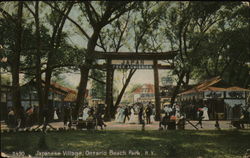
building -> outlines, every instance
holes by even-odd
[[[170,104],[171,99],[173,92],[173,91],[175,87],[174,85],[166,85],[164,86],[160,86],[160,90],[161,102],[162,107],[164,104]]]
[[[77,91],[66,87],[59,84],[55,82],[51,82],[51,84],[49,90],[49,105],[48,107],[52,108],[56,107],[60,109],[61,109],[64,104],[70,105],[69,104],[76,101],[77,95]],[[35,83],[36,82],[32,81],[22,86],[21,87],[21,104],[24,108],[24,110],[31,106],[38,106],[39,104],[37,92]],[[7,116],[7,111],[8,107],[12,107],[12,105],[11,86],[2,85],[1,90],[1,104],[0,109],[1,107],[1,120],[4,120]],[[88,98],[88,89],[86,94],[84,98]],[[45,83],[43,82],[42,84],[44,88]]]
[[[132,93],[133,103],[139,102],[143,103],[154,102],[155,98],[155,96],[154,85],[150,84],[143,84],[143,85],[135,89]]]
[[[229,120],[234,119],[239,119],[240,115],[241,108],[246,108],[248,103],[249,99],[248,100],[250,90],[226,84],[220,77],[215,77],[204,81],[191,89],[178,94],[178,102],[182,105],[182,109],[186,112],[188,118],[192,118],[196,113],[196,109],[203,105],[207,105],[208,109],[208,114],[211,119],[215,119],[218,113],[220,119],[225,119]]]

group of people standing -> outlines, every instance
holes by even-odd
[[[8,113],[8,117],[6,121],[8,127],[13,128],[23,128],[30,127],[37,123],[38,119],[38,108],[33,106],[28,107],[26,110],[21,106],[19,113],[19,117],[16,116],[13,108],[11,107],[9,108]]]
[[[145,118],[146,119],[146,123],[149,124],[153,121],[154,121],[154,106],[150,101],[148,104],[144,105],[142,103],[138,103],[134,104],[131,106],[126,105],[124,106],[118,107],[115,119],[116,122],[122,123],[126,123],[128,121],[127,123],[131,124],[140,124],[144,123]]]
[[[105,105],[103,104],[98,104],[97,106],[93,107],[91,107],[87,105],[83,107],[82,112],[80,115],[79,119],[80,119],[84,121],[96,121],[97,125],[101,127],[101,130],[102,128],[107,126],[104,122],[103,118],[105,113]]]

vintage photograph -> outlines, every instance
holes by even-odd
[[[250,158],[250,3],[246,1],[0,1],[0,85],[1,157],[6,158],[165,158]]]

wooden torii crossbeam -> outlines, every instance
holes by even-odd
[[[96,52],[92,53],[92,57],[98,59],[102,59],[125,60],[164,60],[173,59],[176,55],[178,51],[160,52],[161,53],[157,52],[156,53],[148,52],[106,52],[94,51]]]

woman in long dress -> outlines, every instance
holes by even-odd
[[[152,115],[151,113],[150,118],[151,122],[155,122],[155,108],[152,108]]]
[[[86,120],[89,116],[89,112],[90,110],[87,106],[85,109],[84,107],[83,113],[82,120]]]
[[[135,116],[135,111],[133,107],[129,110],[131,111],[130,119],[128,123],[130,124],[134,124],[138,123],[138,121]]]
[[[119,124],[120,123],[123,123],[125,116],[124,111],[125,111],[124,107],[122,108],[120,108],[118,119]]]
[[[119,122],[120,112],[120,107],[118,107],[116,111],[115,118],[115,122]]]
[[[54,110],[54,114],[53,118],[54,120],[58,120],[59,119],[55,108]]]
[[[207,106],[203,107],[203,115],[204,119],[202,120],[209,120],[208,112],[208,108],[206,107]]]

